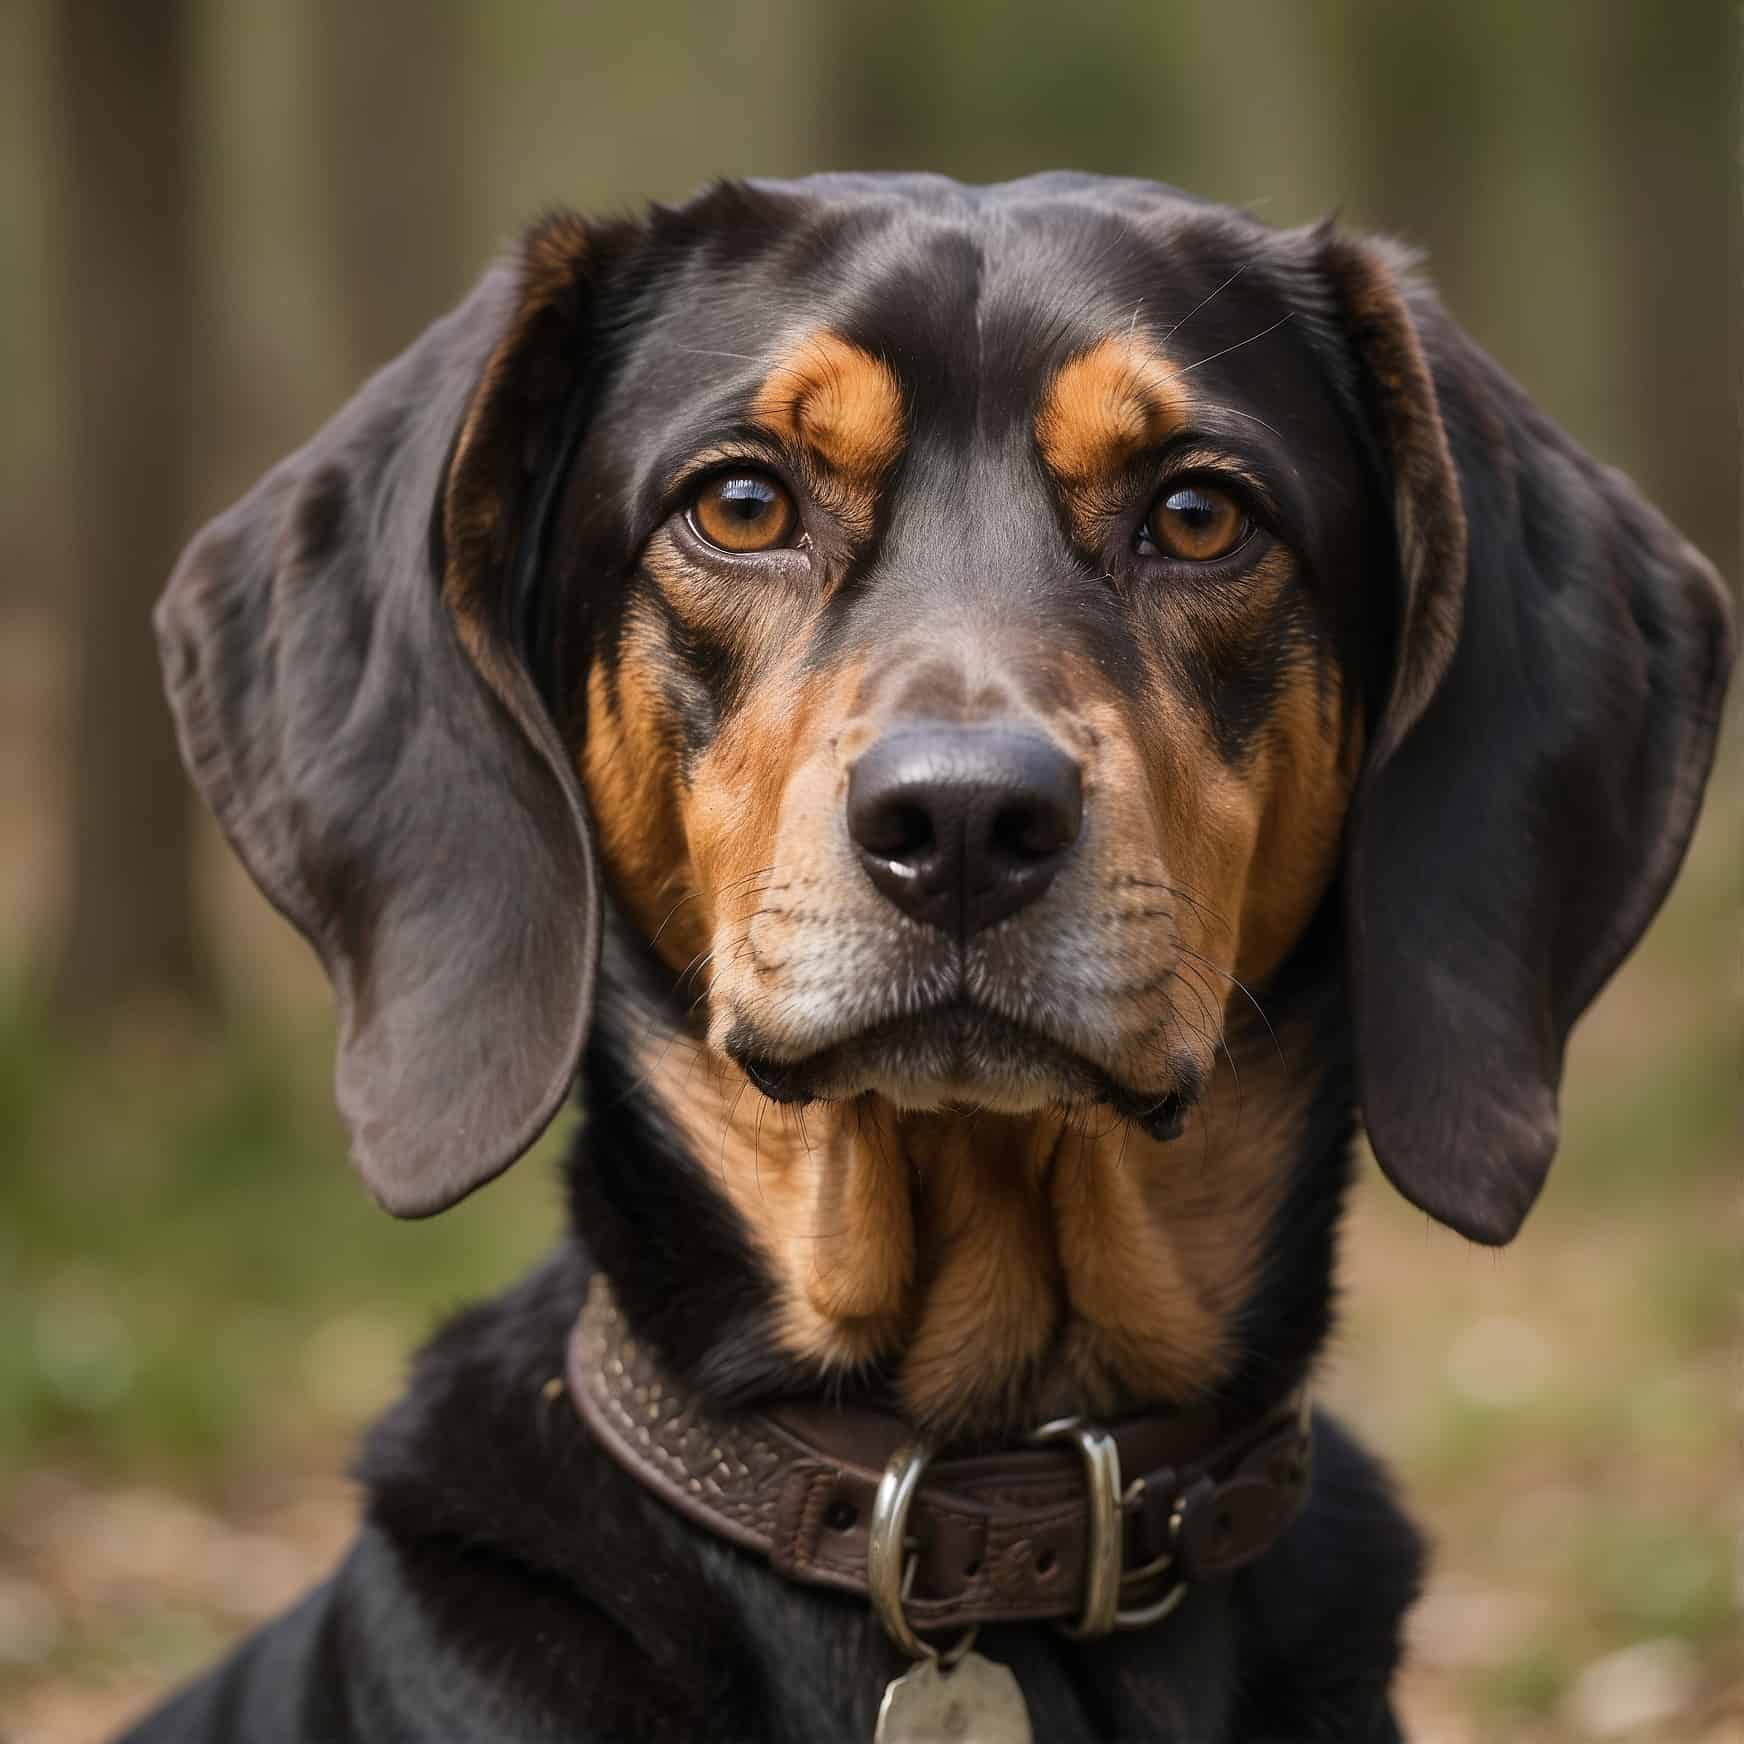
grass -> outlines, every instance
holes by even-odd
[[[119,1475],[206,1483],[290,1422],[313,1447],[355,1424],[393,1383],[404,1352],[442,1312],[514,1275],[554,1234],[557,1219],[550,1172],[531,1162],[491,1197],[438,1222],[412,1227],[372,1213],[348,1167],[323,1084],[330,1043],[324,1034],[273,1043],[260,1034],[222,1044],[136,1033],[97,1055],[46,1040],[15,1001],[0,1026],[0,1320],[23,1333],[0,1342],[0,1472],[54,1455]]]
[[[1521,1720],[1540,1720],[1552,1715],[1572,1673],[1565,1649],[1555,1636],[1539,1632],[1513,1648],[1473,1678],[1471,1693],[1475,1707],[1496,1727],[1505,1728]]]

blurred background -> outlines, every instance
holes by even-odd
[[[325,1570],[352,1523],[348,1449],[436,1315],[522,1270],[557,1228],[551,1148],[439,1223],[394,1225],[350,1179],[329,1097],[330,1009],[312,959],[244,882],[194,808],[173,751],[145,615],[181,544],[446,305],[523,222],[554,202],[608,209],[679,196],[713,175],[926,167],[981,181],[1062,165],[1167,179],[1289,225],[1335,210],[1423,245],[1451,308],[1559,422],[1622,467],[1737,581],[1735,13],[1725,0],[1357,1],[924,1],[642,0],[632,8],[469,0],[6,0],[0,34],[0,704],[0,1736],[17,1744],[93,1739]],[[1503,1254],[1474,1249],[1406,1208],[1367,1167],[1348,1230],[1348,1310],[1328,1392],[1395,1465],[1440,1547],[1404,1690],[1417,1741],[1744,1740],[1744,1301],[1744,1170],[1740,1170],[1740,760],[1735,733],[1681,885],[1647,941],[1575,1038],[1563,1158],[1525,1235]]]

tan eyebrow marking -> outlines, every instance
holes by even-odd
[[[775,366],[751,405],[750,418],[781,442],[808,448],[859,492],[869,493],[900,450],[905,436],[901,390],[895,374],[881,359],[825,329],[801,339]]]
[[[1185,423],[1189,398],[1176,367],[1133,336],[1106,337],[1062,364],[1046,388],[1035,421],[1035,439],[1046,465],[1090,514],[1099,509],[1100,485],[1118,475],[1138,452],[1158,445]]]

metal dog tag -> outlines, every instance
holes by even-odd
[[[969,1651],[950,1670],[942,1670],[935,1659],[925,1659],[886,1687],[875,1731],[875,1744],[1032,1744],[1033,1737],[1025,1702],[1012,1670]]]

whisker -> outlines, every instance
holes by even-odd
[[[667,346],[666,350],[674,354],[718,357],[761,364],[764,360],[750,354],[743,354],[719,349],[682,346]]]
[[[1186,887],[1172,884],[1165,881],[1144,879],[1134,876],[1126,880],[1132,888],[1158,890],[1175,897],[1187,903],[1208,922],[1226,928],[1230,925],[1228,917]]]
[[[1284,440],[1280,431],[1265,420],[1257,415],[1237,407],[1204,403],[1203,410],[1216,412],[1220,414],[1246,419],[1260,425],[1280,441]]]
[[[1208,1166],[1212,1152],[1212,1121],[1207,1116],[1200,1119],[1201,1141],[1201,1168]],[[1236,1088],[1237,1108],[1237,1129],[1240,1123],[1240,1089],[1238,1081]],[[1215,1061],[1215,1047],[1212,1054]]]
[[[700,889],[688,892],[672,905],[649,940],[650,945],[656,944],[672,920],[687,903],[698,900],[703,893]],[[720,887],[718,895],[723,896],[756,879],[774,875],[776,868],[772,866],[759,869],[728,881]]]
[[[1239,1071],[1222,1025],[1218,1023],[1215,1027],[1217,1039],[1213,1046],[1213,1057],[1220,1046],[1230,1069],[1234,1083],[1236,1103],[1236,1119],[1239,1127],[1243,1103]],[[1183,984],[1193,991],[1202,1013],[1205,1014],[1204,999],[1213,995],[1210,988],[1202,989],[1196,979],[1186,978],[1186,971],[1195,967],[1196,963],[1192,959],[1179,965],[1183,978]]]
[[[750,1078],[744,1078],[724,1116],[716,1169],[724,1188],[726,1184],[725,1155],[728,1140],[735,1125],[738,1107],[750,1085]]]
[[[1252,262],[1243,262],[1219,285],[1165,331],[1162,337],[1165,341],[1170,338],[1182,327],[1240,277]]]
[[[715,957],[716,951],[711,947],[696,954],[676,978],[674,991],[681,989],[686,980],[698,973]]]
[[[770,1104],[768,1097],[760,1097],[754,1128],[754,1178],[756,1189],[760,1202],[766,1203],[761,1181],[761,1131],[764,1117]]]
[[[1204,1031],[1190,1020],[1178,1005],[1174,1013],[1174,1022],[1204,1043],[1215,1061],[1221,1040],[1221,1032],[1215,1033]],[[1235,1060],[1230,1059],[1230,1072],[1235,1075],[1235,1103],[1236,1125],[1240,1125],[1242,1114],[1242,1078],[1235,1071]],[[1199,1125],[1204,1136],[1200,1145],[1202,1156],[1210,1156],[1210,1120],[1202,1120]],[[1164,1097],[1148,1109],[1148,1113],[1155,1113],[1168,1098]],[[1171,1020],[1163,1018],[1163,1026],[1166,1030]],[[1204,1010],[1203,999],[1200,999],[1200,1013]],[[1224,1046],[1224,1053],[1229,1054],[1228,1046]],[[1187,983],[1188,987],[1195,987],[1192,981]],[[1199,995],[1195,988],[1195,999]]]
[[[649,942],[651,946],[657,944],[669,924],[686,903],[696,900],[701,891],[691,891],[678,899],[669,910],[652,935]]]
[[[1222,968],[1181,942],[1177,936],[1176,945],[1178,950],[1205,968],[1223,977],[1243,994],[1266,1029],[1274,1047],[1280,1065],[1286,1064],[1281,1045],[1271,1021],[1250,989],[1234,974]]]
[[[1185,374],[1257,341],[1293,319],[1295,311],[1291,310],[1269,325],[1245,339],[1234,343],[1179,369],[1176,374]]]
[[[680,1029],[665,1030],[665,1043],[652,1061],[636,1073],[625,1086],[612,1106],[623,1107],[636,1094],[654,1089],[654,1079],[663,1067],[674,1046],[690,1047],[697,1055],[701,1052],[694,1040]],[[649,1012],[643,1042],[663,1031],[663,1026],[657,1013]],[[691,962],[678,978],[678,985],[711,953],[706,952]],[[706,994],[706,989],[691,1006],[691,1012]],[[695,1057],[690,1068],[694,1071]]]

